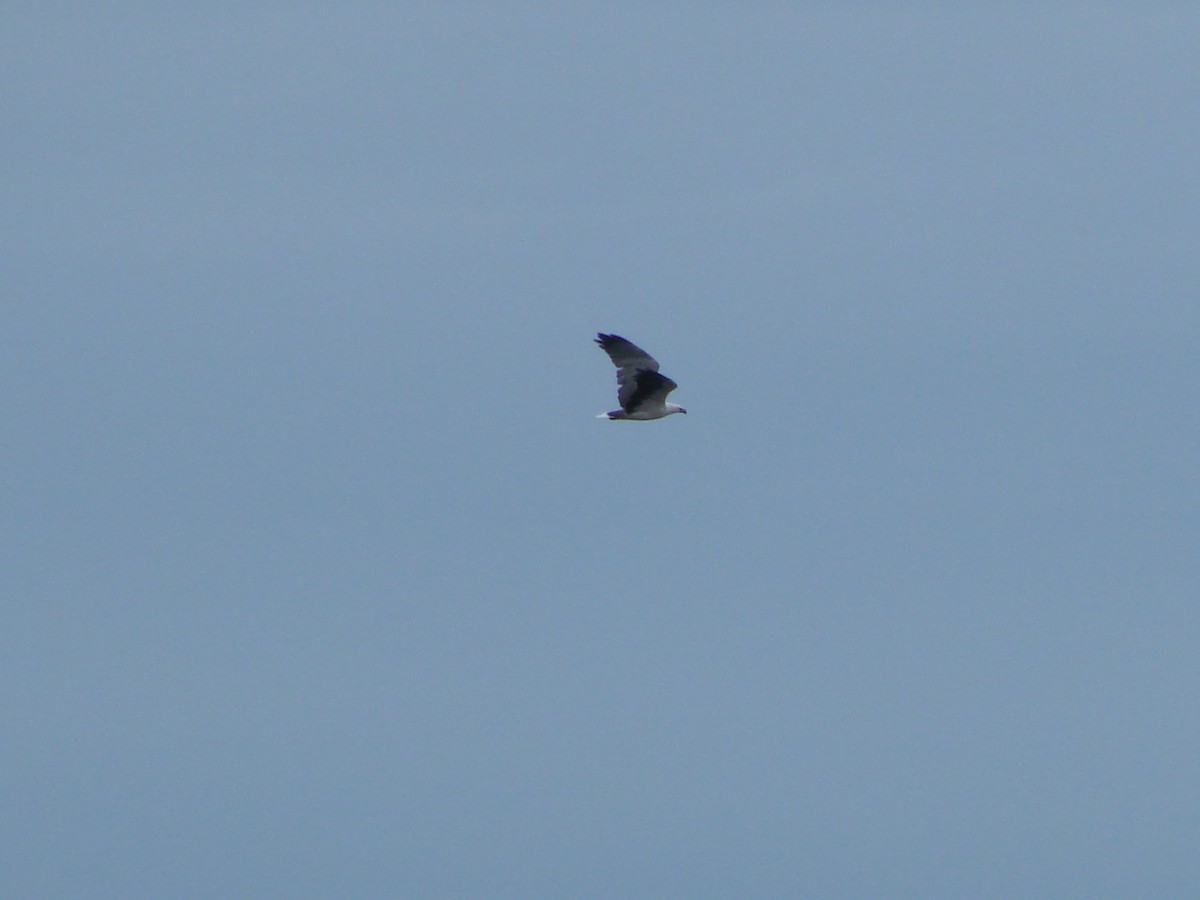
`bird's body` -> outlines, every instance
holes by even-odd
[[[686,409],[666,401],[667,395],[677,387],[674,381],[659,373],[659,363],[634,344],[619,336],[600,333],[595,341],[607,353],[617,368],[618,396],[621,409],[604,413],[597,417],[613,420],[654,420],[676,413],[687,413]]]

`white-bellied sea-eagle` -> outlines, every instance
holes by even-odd
[[[600,333],[595,341],[608,354],[617,369],[618,397],[621,409],[600,414],[597,418],[606,418],[612,420],[648,420],[659,419],[675,413],[686,413],[687,410],[675,404],[666,402],[666,397],[678,386],[673,380],[659,373],[659,363],[643,350],[620,336]]]

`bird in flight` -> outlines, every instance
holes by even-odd
[[[659,373],[659,363],[643,350],[620,336],[600,333],[595,341],[608,354],[617,369],[618,399],[622,409],[600,414],[597,418],[606,418],[612,420],[650,420],[662,418],[675,413],[686,413],[687,410],[675,404],[666,402],[666,397],[678,386],[673,380]]]

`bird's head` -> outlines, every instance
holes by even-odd
[[[686,414],[687,410],[680,406],[673,404],[667,404],[668,409],[669,413],[681,413]]]

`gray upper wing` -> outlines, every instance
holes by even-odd
[[[607,353],[617,369],[618,399],[622,407],[628,410],[631,402],[638,394],[638,371],[647,371],[657,373],[659,366],[658,362],[643,350],[621,336],[599,333],[595,341]],[[644,390],[641,396],[636,397],[639,403],[646,398],[649,392]]]
[[[648,369],[652,371],[658,371],[660,365],[649,354],[629,341],[619,336],[600,333],[595,340],[609,356],[618,368]]]

